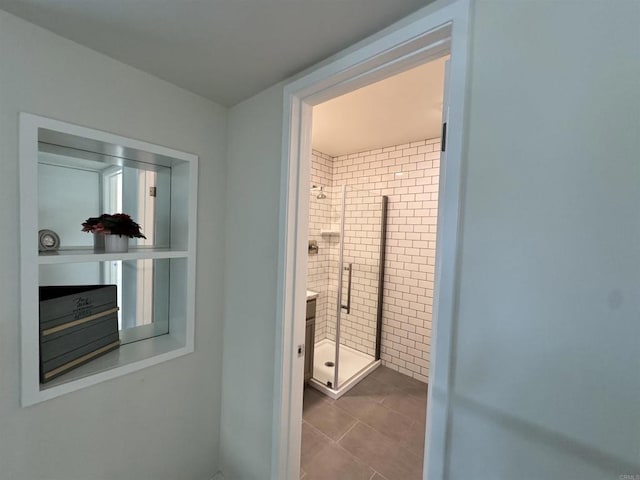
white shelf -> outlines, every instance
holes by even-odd
[[[41,252],[38,256],[38,264],[43,265],[73,263],[96,262],[124,260],[153,259],[160,259],[183,258],[189,255],[188,251],[180,250],[172,250],[168,248],[131,248],[128,253],[95,253],[91,247],[86,249],[77,249],[61,250],[57,252]]]

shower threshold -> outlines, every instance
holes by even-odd
[[[309,381],[309,385],[333,399],[338,399],[352,388],[380,365],[382,360],[376,361],[374,357],[358,351],[342,344],[340,345],[338,390],[328,386],[327,382],[334,383],[334,367],[328,365],[335,361],[335,342],[327,338],[316,343],[314,349],[314,366],[313,377]]]

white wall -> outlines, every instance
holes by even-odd
[[[311,156],[311,179],[310,186],[322,187],[325,198],[318,199],[319,190],[310,190],[309,205],[309,229],[308,238],[317,242],[319,248],[318,253],[308,255],[307,278],[307,289],[318,293],[316,304],[315,331],[315,343],[327,337],[327,318],[329,309],[335,309],[335,302],[330,305],[328,301],[330,291],[335,289],[336,282],[330,282],[329,272],[332,259],[331,254],[333,246],[339,244],[339,237],[335,235],[322,235],[322,229],[331,229],[332,221],[332,201],[336,194],[333,188],[333,157],[313,149]]]
[[[0,306],[0,479],[5,480],[201,480],[210,479],[218,469],[218,445],[220,396],[223,281],[223,225],[225,194],[225,173],[226,109],[0,11],[0,223],[3,233],[0,237]],[[22,110],[194,153],[200,156],[199,224],[196,305],[196,353],[27,408],[19,406],[19,312],[18,163],[18,114]],[[35,248],[36,239],[23,239],[24,245]]]
[[[466,193],[464,205],[461,286],[457,329],[449,478],[497,478],[600,479],[640,473],[640,319],[640,217],[639,106],[640,62],[640,3],[633,1],[601,2],[535,2],[479,1],[473,26]]]
[[[270,477],[275,349],[276,332],[275,327],[280,181],[280,161],[282,113],[282,85],[277,85],[231,109],[229,117],[227,195],[228,214],[226,218],[225,309],[223,368],[223,398],[221,419],[220,450],[222,469],[226,480],[264,480]]]
[[[638,56],[639,4],[634,1],[598,2],[515,2],[504,0],[478,0],[472,20],[471,61],[466,187],[462,229],[461,291],[458,301],[451,427],[447,441],[450,479],[599,479],[640,472],[637,455],[640,450],[640,358],[638,354],[640,301],[640,217],[637,210],[640,203]],[[282,86],[276,86],[231,109],[228,189],[233,223],[227,223],[227,287],[221,452],[228,479],[268,479],[271,444],[277,235],[282,99]]]

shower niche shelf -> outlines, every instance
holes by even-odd
[[[320,233],[321,233],[322,236],[340,236],[340,233],[338,229],[321,229]]]

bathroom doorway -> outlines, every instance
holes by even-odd
[[[310,156],[309,217],[309,250],[307,274],[307,328],[312,327],[313,339],[306,335],[305,365],[314,365],[304,390],[301,444],[301,479],[372,478],[406,480],[422,478],[433,303],[438,197],[445,68],[448,59],[446,55],[313,107],[312,152]]]
[[[445,451],[447,397],[439,394],[449,392],[449,370],[455,293],[457,289],[456,268],[458,253],[458,224],[461,194],[463,127],[467,66],[469,1],[456,0],[426,10],[424,15],[406,23],[392,26],[375,39],[355,47],[342,57],[327,61],[324,65],[286,85],[284,89],[283,144],[281,221],[278,317],[278,324],[275,386],[274,441],[271,479],[295,479],[300,477],[300,449],[304,363],[306,284],[308,252],[308,224],[310,185],[310,165],[312,112],[313,106],[447,55],[451,55],[447,116],[446,166],[443,170],[439,195],[441,214],[438,232],[438,257],[435,273],[434,312],[437,316],[438,335],[434,334],[434,355],[441,360],[436,368],[430,368],[428,409],[438,414],[428,415],[429,421],[426,451],[429,457],[429,473],[442,469],[446,458]],[[437,387],[439,395],[434,398],[433,392]]]

